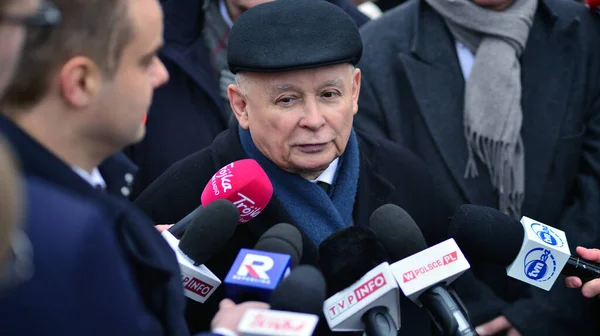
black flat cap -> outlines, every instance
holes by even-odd
[[[357,64],[362,54],[362,41],[356,24],[342,9],[324,0],[277,0],[250,8],[237,19],[231,30],[228,45],[228,63],[230,71],[234,74],[241,71],[256,72],[278,72],[310,68],[343,63]]]

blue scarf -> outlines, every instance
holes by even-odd
[[[239,127],[239,133],[242,146],[249,157],[257,161],[271,180],[274,190],[274,195],[280,202],[296,223],[317,246],[326,238],[333,233],[344,228],[351,226],[359,175],[359,152],[357,139],[353,130],[351,134],[345,151],[340,158],[337,171],[327,194],[322,188],[298,175],[285,172],[262,154],[253,143],[250,132]]]

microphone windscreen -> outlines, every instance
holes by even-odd
[[[303,243],[301,234],[297,228],[292,225],[285,223],[282,223],[275,225],[265,232],[260,238],[254,247],[255,250],[284,254],[291,256],[291,262],[293,267],[299,264],[302,257],[303,249]]]
[[[273,188],[269,178],[263,169],[255,160],[249,159],[245,159],[230,163],[217,171],[209,181],[202,193],[201,198],[202,205],[208,205],[218,199],[226,199],[233,203],[239,210],[239,223],[242,224],[247,222],[259,215],[269,202],[273,193]]]
[[[323,275],[318,269],[313,266],[307,265],[299,265],[281,282],[271,294],[270,301],[271,309],[301,313],[320,315],[322,312],[324,302],[326,298],[326,283]]]
[[[488,207],[473,205],[462,205],[453,216],[449,228],[449,235],[455,239],[461,250],[467,259],[472,260],[478,259],[496,263],[503,265],[508,265],[512,263],[518,254],[522,245],[524,237],[524,231],[520,222],[510,216],[492,208]]]
[[[375,210],[371,216],[369,222],[369,226],[377,235],[391,258],[392,262],[400,260],[417,253],[427,248],[427,244],[420,229],[409,214],[405,210],[398,206],[393,204],[386,204]]]
[[[216,253],[220,252],[228,241],[233,235],[237,226],[239,215],[238,209],[230,202],[224,199],[220,199],[207,205],[198,212],[185,232],[179,243],[180,250],[197,264],[204,264],[213,257]]]
[[[348,287],[357,281],[370,270],[382,263],[390,260],[389,256],[379,239],[373,231],[366,227],[352,226],[336,232],[324,240],[319,247],[319,259],[318,264],[320,269],[325,277],[329,296],[334,294]]]

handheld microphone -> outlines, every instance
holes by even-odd
[[[449,232],[463,248],[465,253],[469,258],[490,261],[507,267],[507,274],[516,279],[548,291],[557,279],[559,274],[579,277],[585,282],[600,277],[600,265],[571,255],[566,237],[564,232],[524,216],[520,222],[513,218],[495,209],[487,207],[470,205],[462,205],[454,215],[451,222]]]
[[[330,329],[334,331],[360,331],[364,330],[367,335],[378,336],[395,336],[400,328],[399,289],[389,267],[389,257],[374,232],[368,228],[353,226],[334,233],[322,242],[319,248],[319,266],[325,277],[329,293],[335,293],[324,302],[323,312]]]
[[[180,267],[185,296],[197,302],[204,303],[222,282],[203,264],[212,257],[215,253],[219,252],[234,233],[239,215],[237,208],[230,202],[226,200],[220,200],[214,202],[202,209],[194,218],[188,229],[180,241],[167,230],[161,233],[176,254]]]
[[[274,226],[266,232],[257,243],[254,249],[241,249],[225,279],[226,290],[227,296],[237,302],[250,301],[256,301],[269,302],[270,295],[280,282],[291,272],[292,260],[300,260],[302,251],[302,238],[300,232],[293,225],[282,223]],[[275,252],[270,252],[272,247]]]
[[[313,266],[305,265],[300,265],[293,270],[290,275],[283,280],[271,294],[271,310],[262,310],[256,309],[248,310],[244,315],[238,326],[238,331],[244,336],[278,336],[282,335],[297,336],[309,336],[313,334],[318,322],[318,315],[321,311],[325,297],[325,280],[321,272]]]
[[[323,306],[326,296],[326,283],[323,274],[316,267],[309,265],[299,265],[293,269],[289,276],[284,279],[276,288],[271,295],[270,300],[271,309],[300,313],[319,315],[322,311]]]
[[[467,311],[455,292],[445,287],[471,267],[454,241],[450,239],[428,248],[421,231],[408,213],[396,205],[388,204],[376,209],[370,219],[370,226],[377,234],[388,251],[392,251],[393,257],[400,260],[391,265],[390,268],[401,290],[408,298],[419,306],[424,306],[437,326],[444,335],[466,335],[473,336],[477,335],[470,323]]]
[[[271,198],[273,193],[273,187],[268,177],[264,171],[256,161],[251,159],[244,159],[229,164],[221,168],[209,181],[205,187],[201,196],[201,205],[185,217],[173,225],[169,230],[174,236],[179,237],[184,233],[186,229],[190,224],[192,220],[203,207],[219,199],[226,199],[235,205],[239,211],[239,224],[245,223],[258,216],[267,205]]]

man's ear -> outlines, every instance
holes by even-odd
[[[247,103],[246,98],[241,88],[236,84],[230,84],[228,87],[228,96],[232,110],[237,119],[239,124],[243,129],[247,130],[249,126],[248,114],[247,109]]]
[[[86,57],[80,56],[71,59],[64,64],[60,70],[59,74],[60,88],[60,93],[65,101],[72,106],[80,108],[85,107],[93,102],[101,90],[102,74],[100,70],[93,61]]]
[[[353,70],[352,79],[352,95],[353,111],[353,115],[355,115],[358,111],[358,101],[360,92],[361,84],[361,70],[357,68]]]

